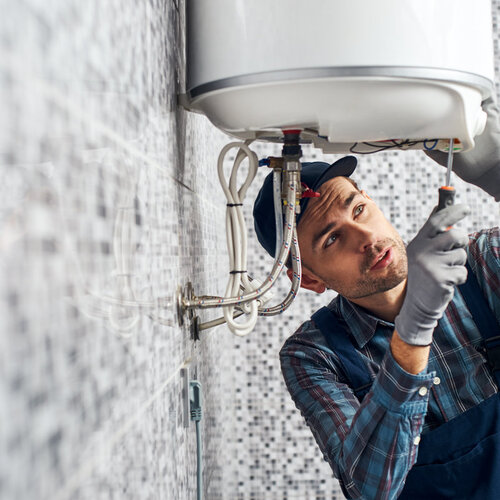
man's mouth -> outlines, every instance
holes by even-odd
[[[370,270],[371,271],[382,269],[388,266],[392,262],[393,258],[393,249],[390,247],[385,249],[379,254],[375,258],[372,263]]]

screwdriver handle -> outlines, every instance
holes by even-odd
[[[454,200],[456,192],[453,186],[443,186],[439,188],[439,199],[437,211],[441,210],[449,206],[454,204]]]
[[[454,204],[455,193],[455,189],[451,186],[442,186],[439,190],[439,199],[437,211],[439,211],[445,208]],[[448,231],[453,227],[451,225],[445,229]]]

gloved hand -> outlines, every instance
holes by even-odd
[[[466,232],[457,228],[446,229],[466,216],[469,212],[469,208],[464,205],[453,205],[439,211],[434,211],[419,232],[407,247],[408,265],[408,276],[406,296],[399,314],[395,320],[396,330],[403,341],[412,345],[429,345],[432,341],[433,332],[454,294],[454,286],[465,282],[467,277],[467,271],[464,265],[466,261],[466,252],[464,248],[468,243],[468,237]]]
[[[488,116],[485,129],[482,134],[475,138],[475,147],[470,151],[463,153],[458,153],[454,154],[453,165],[453,171],[463,180],[479,187],[494,197],[496,201],[500,201],[500,134],[499,111],[495,98],[490,97],[483,102],[483,108],[486,112]],[[438,151],[426,151],[425,153],[432,159],[441,165],[446,167],[448,154]]]

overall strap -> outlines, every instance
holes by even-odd
[[[458,287],[460,291],[476,325],[478,328],[485,342],[485,346],[488,363],[499,387],[500,387],[500,326],[496,318],[490,308],[474,274],[467,262],[468,277],[466,283]]]
[[[326,307],[323,307],[312,315],[312,319],[321,331],[325,337],[331,350],[337,355],[344,370],[346,376],[357,398],[361,401],[370,389],[372,382],[369,372],[359,353],[354,346],[347,330],[342,326],[333,312]]]

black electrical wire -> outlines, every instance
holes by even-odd
[[[389,149],[392,149],[396,146],[392,145],[381,146],[379,145],[374,145],[370,143],[364,142],[360,143],[356,142],[350,147],[349,151],[354,154],[371,154],[385,151]],[[360,144],[374,148],[378,148],[370,151],[356,151],[355,149],[358,144]]]
[[[379,143],[375,144],[368,142],[356,142],[350,147],[349,152],[356,154],[372,154],[386,151],[392,149],[401,149],[403,150],[421,143],[425,144],[426,140],[411,141],[408,139],[399,142],[395,139],[386,141],[393,144],[388,144],[382,145]],[[355,149],[360,144],[375,149],[368,151],[361,151]]]

